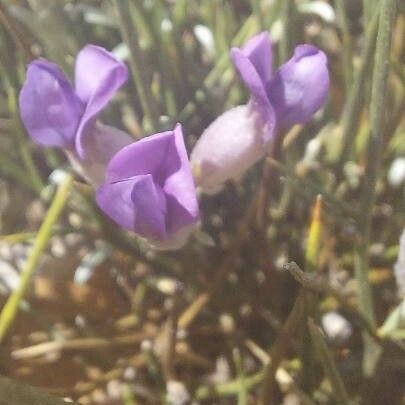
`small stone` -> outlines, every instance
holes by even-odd
[[[331,342],[338,344],[342,344],[349,339],[352,334],[352,329],[351,325],[348,320],[334,310],[323,315],[322,320],[322,325],[326,335]]]
[[[175,405],[183,405],[187,403],[190,399],[190,396],[186,388],[182,382],[173,380],[172,381],[168,381],[166,388],[167,388],[167,400],[170,404]]]

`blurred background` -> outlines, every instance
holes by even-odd
[[[74,0],[1,0],[0,5],[0,309],[22,281],[29,287],[14,303],[18,310],[5,333],[1,324],[0,374],[83,404],[106,404],[405,404],[405,236],[399,241],[405,225],[405,202],[404,49],[405,27],[404,3],[398,0],[394,18],[390,18],[394,0],[343,0],[327,1],[289,0]],[[306,126],[296,126],[278,138],[272,155],[252,168],[240,183],[229,184],[218,196],[201,196],[202,225],[197,233],[181,251],[165,253],[152,251],[108,221],[95,207],[91,189],[78,176],[59,202],[64,211],[48,225],[50,240],[38,249],[38,230],[49,212],[56,191],[71,168],[62,152],[33,145],[19,119],[18,96],[29,61],[41,56],[58,63],[72,80],[75,55],[87,43],[102,45],[128,64],[132,78],[103,113],[103,121],[126,131],[136,139],[183,123],[189,152],[202,132],[223,111],[246,102],[248,96],[229,59],[230,46],[241,46],[254,34],[267,30],[272,38],[275,67],[289,59],[296,44],[313,43],[327,53],[332,84],[327,105]],[[34,243],[40,260],[27,277],[20,278]],[[0,403],[5,400],[5,380],[0,380]]]

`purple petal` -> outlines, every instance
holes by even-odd
[[[252,62],[249,59],[240,49],[236,48],[231,48],[231,57],[233,62],[246,86],[247,86],[252,96],[260,105],[267,106],[269,103],[265,89],[265,85]]]
[[[144,138],[125,147],[112,158],[107,170],[106,181],[112,182],[130,178],[139,175],[151,174],[159,180],[162,187],[164,179],[160,176],[170,145],[173,141],[173,131],[169,131],[160,133]]]
[[[85,155],[84,138],[94,123],[97,115],[104,108],[114,95],[119,88],[124,84],[128,77],[128,70],[125,64],[119,61],[110,53],[103,48],[92,45],[88,45],[77,55],[75,70],[75,85],[76,93],[86,106],[85,112],[82,118],[76,138],[76,151],[82,159]]]
[[[134,191],[131,198],[134,204],[134,210],[139,211],[139,215],[136,219],[137,227],[128,228],[150,239],[168,242],[165,246],[174,245],[186,240],[184,231],[180,239],[178,232],[184,228],[193,226],[198,221],[199,213],[194,183],[180,125],[177,125],[174,131],[168,131],[150,136],[123,148],[112,159],[108,166],[106,173],[106,184],[99,189],[103,189],[109,184],[117,184],[130,181],[137,178],[148,176],[153,180],[154,187],[159,190],[158,197],[154,199],[160,203],[147,206],[148,194],[152,191],[146,189],[146,185],[139,189],[139,193]],[[165,234],[156,224],[160,222],[152,216],[152,211],[157,209],[159,213],[164,212]],[[132,222],[115,217],[115,221],[121,224],[127,224]],[[107,211],[109,207],[100,205],[103,210],[112,217],[111,210]],[[158,208],[163,206],[159,199],[165,199],[164,210]],[[152,230],[146,230],[148,221],[151,222]],[[176,235],[176,243],[168,240]],[[110,204],[120,205],[119,199]],[[160,229],[159,234],[156,229]]]
[[[199,217],[199,211],[194,182],[188,157],[184,142],[184,139],[181,125],[177,124],[172,134],[172,141],[167,152],[164,169],[165,179],[163,189],[167,200],[168,216],[167,222],[168,232],[173,233],[184,227],[196,223]]]
[[[105,184],[99,187],[96,193],[96,200],[99,207],[113,220],[118,224],[128,230],[133,231],[146,238],[154,240],[163,240],[166,236],[166,204],[163,192],[160,187],[155,184],[151,174],[137,176],[126,180]]]
[[[31,63],[28,68],[26,80],[21,90],[19,98],[20,114],[25,127],[30,136],[35,142],[45,146],[55,146],[68,148],[73,145],[75,135],[83,109],[82,104],[75,94],[70,83],[58,66],[45,60],[38,60]]]
[[[263,32],[253,37],[246,43],[242,49],[243,54],[249,59],[254,66],[261,79],[263,83],[267,83],[271,79],[272,75],[272,46],[268,32]]]
[[[243,49],[235,48],[231,48],[231,58],[242,79],[252,95],[252,100],[259,112],[263,115],[263,119],[267,122],[268,131],[263,132],[263,138],[266,142],[272,139],[275,122],[275,115],[271,104],[267,96],[266,85],[271,76],[271,68],[272,60],[271,43],[267,33],[262,33],[250,39]]]
[[[325,54],[317,48],[311,45],[300,45],[295,48],[293,57],[278,70],[273,78],[268,84],[267,89],[268,95],[276,113],[278,128],[282,127],[286,128],[298,123],[306,123],[318,109],[325,103],[329,87],[329,77],[327,65],[327,58]]]

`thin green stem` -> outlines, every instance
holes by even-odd
[[[237,379],[221,384],[214,386],[202,386],[197,389],[194,396],[196,400],[201,400],[209,398],[222,397],[233,396],[237,396],[240,391],[240,385],[242,382],[239,377]],[[248,391],[258,385],[263,379],[263,373],[260,372],[243,378],[243,383]]]
[[[40,258],[52,234],[52,228],[59,218],[65,205],[69,191],[73,183],[73,175],[68,175],[66,179],[59,186],[49,209],[35,239],[32,249],[23,268],[20,279],[20,284],[11,294],[1,312],[0,317],[0,342],[3,340],[14,320],[21,301],[29,285],[29,283],[37,267]]]
[[[374,326],[376,325],[371,289],[368,278],[369,260],[368,252],[369,248],[371,229],[372,214],[376,196],[376,185],[382,153],[384,117],[386,110],[387,78],[388,80],[390,53],[394,18],[397,4],[397,0],[382,0],[381,5],[372,83],[370,110],[370,134],[368,142],[367,155],[362,197],[360,202],[361,206],[359,224],[362,234],[355,255],[355,271],[358,287],[360,310],[365,318]],[[376,358],[376,351],[375,344],[366,335],[365,340],[365,350],[363,368],[366,376],[373,375]]]
[[[346,9],[345,2],[344,0],[336,0],[336,9],[342,33],[342,38],[343,68],[345,84],[346,92],[347,96],[350,92],[353,77],[352,50],[352,43]]]
[[[266,28],[266,24],[264,16],[262,9],[262,1],[260,0],[251,0],[251,7],[254,14],[257,20],[260,30],[264,30]]]
[[[245,381],[245,376],[243,364],[243,360],[240,352],[239,349],[235,348],[233,352],[233,356],[235,367],[237,372],[238,378],[240,382],[239,387],[239,391],[237,397],[237,405],[247,405],[248,401],[248,392],[247,387]]]
[[[376,1],[374,0],[363,0],[363,14],[364,24],[366,25],[371,18],[372,17],[373,11],[376,6]]]
[[[122,395],[123,405],[137,405],[138,403],[135,398],[132,391],[130,386],[128,384],[124,384],[121,389]]]
[[[365,45],[362,51],[361,60],[361,66],[354,79],[353,84],[349,93],[344,107],[340,124],[342,131],[342,148],[340,154],[339,167],[342,167],[347,160],[350,152],[354,143],[356,129],[361,115],[360,113],[363,106],[364,89],[367,76],[372,62],[372,58],[374,54],[376,33],[377,35],[379,10],[377,9],[368,27],[365,37]]]
[[[305,291],[301,290],[288,317],[282,327],[273,345],[270,350],[269,357],[271,361],[264,369],[263,383],[260,398],[258,402],[259,405],[269,405],[274,403],[275,375],[280,363],[285,355],[292,338],[297,332],[302,324],[303,317],[305,314]]]
[[[295,22],[296,11],[295,4],[294,0],[286,0],[282,3],[281,14],[281,18],[283,22],[283,35],[281,39],[280,48],[280,62],[285,62],[288,58],[295,43],[296,21]]]
[[[195,92],[192,100],[188,102],[179,115],[179,121],[184,122],[196,111],[198,102],[197,100],[201,101],[205,100],[204,91],[213,87],[218,80],[222,77],[224,77],[226,71],[229,66],[230,60],[227,52],[221,55],[217,63],[203,81],[203,86]],[[244,23],[232,41],[232,45],[237,46],[241,45],[248,37],[254,33],[257,28],[257,22],[252,14]]]
[[[30,178],[28,178],[24,168],[22,168],[13,161],[6,156],[5,153],[2,153],[0,159],[0,173],[5,176],[12,178],[19,182],[24,186],[30,189],[34,192],[38,193],[40,191],[32,182]]]
[[[331,384],[334,394],[334,399],[337,405],[346,405],[350,404],[350,400],[342,380],[332,357],[329,352],[327,345],[321,331],[311,318],[308,321],[308,327],[313,345],[320,358],[323,369]]]
[[[120,21],[120,27],[122,36],[127,44],[130,52],[130,63],[131,69],[144,114],[145,128],[147,131],[159,129],[159,117],[157,107],[150,89],[150,82],[146,74],[148,70],[144,62],[144,56],[141,51],[138,40],[137,34],[131,18],[131,12],[128,0],[114,0]]]

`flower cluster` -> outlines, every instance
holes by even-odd
[[[272,48],[269,36],[266,32],[251,38],[242,49],[236,48],[231,49],[231,58],[251,96],[247,105],[237,106],[221,115],[207,128],[199,139],[191,155],[191,161],[195,169],[197,184],[207,193],[213,194],[219,191],[227,180],[240,178],[245,171],[264,156],[278,132],[285,130],[295,124],[307,122],[326,100],[329,86],[329,79],[326,55],[314,46],[308,45],[300,45],[295,48],[293,57],[273,74],[272,69]]]
[[[75,167],[91,184],[98,185],[103,181],[105,166],[114,154],[124,146],[132,143],[132,138],[127,134],[112,127],[104,125],[96,121],[98,115],[128,78],[128,71],[126,66],[114,58],[112,54],[100,47],[92,45],[88,45],[80,51],[77,57],[75,67],[75,86],[72,85],[58,66],[44,59],[35,60],[28,67],[26,80],[20,92],[20,113],[27,132],[35,142],[44,146],[56,146],[64,149]]]
[[[295,49],[293,57],[273,74],[271,42],[267,32],[254,37],[241,49],[231,49],[231,58],[250,94],[250,101],[245,105],[235,107],[219,116],[203,133],[191,153],[191,165],[188,158],[181,125],[177,124],[174,130],[151,135],[136,142],[126,133],[98,121],[97,117],[128,78],[128,71],[125,65],[100,46],[88,45],[79,52],[75,66],[75,82],[74,87],[58,66],[44,59],[35,60],[28,66],[27,77],[20,94],[20,111],[23,123],[32,140],[40,145],[58,147],[64,150],[76,170],[96,188],[96,201],[101,210],[120,226],[137,234],[161,249],[173,249],[183,246],[199,219],[197,195],[191,168],[197,185],[203,192],[212,193],[219,191],[227,180],[241,178],[246,170],[263,157],[277,134],[295,124],[307,122],[325,102],[329,85],[326,55],[312,45],[300,45]]]

